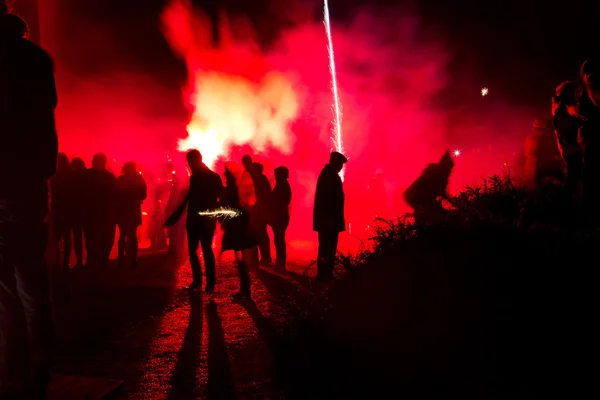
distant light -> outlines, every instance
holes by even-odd
[[[456,149],[453,153],[455,157],[459,157],[461,154],[460,150]]]
[[[176,171],[173,170],[172,173],[174,176],[176,173]]]
[[[489,89],[487,87],[483,87],[481,90],[481,96],[484,97],[489,93]]]

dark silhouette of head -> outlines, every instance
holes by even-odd
[[[249,155],[244,155],[242,158],[242,164],[246,170],[251,170],[253,163],[252,157]]]
[[[106,155],[102,153],[97,153],[99,154],[94,155],[92,162],[92,168],[96,170],[106,170],[108,160]]]
[[[277,167],[274,171],[275,179],[277,181],[283,181],[288,179],[289,177],[289,170],[288,168],[284,166],[279,166],[281,167]]]
[[[262,175],[264,171],[264,167],[261,163],[255,162],[252,165],[252,166],[254,170],[257,174]]]
[[[71,162],[71,166],[74,171],[82,171],[86,169],[85,163],[82,158],[76,157],[74,158],[73,158]]]
[[[27,37],[29,31],[27,23],[19,16],[15,14],[5,13],[0,13],[0,40],[9,40],[23,38]]]
[[[61,152],[62,153],[58,153],[57,160],[57,174],[61,174],[68,173],[71,169],[71,165],[68,158],[66,154]]]
[[[348,162],[347,158],[342,154],[338,152],[332,152],[330,155],[329,164],[335,171],[339,173],[343,168],[344,164]]]
[[[189,167],[192,171],[198,170],[202,165],[202,156],[201,154],[198,150],[194,149],[189,151],[186,155],[186,159]]]
[[[576,94],[576,84],[570,81],[565,81],[560,84],[556,89],[556,100],[561,103],[565,105],[575,105],[577,101]]]
[[[451,169],[454,165],[454,161],[452,159],[451,154],[449,150],[446,150],[444,154],[442,156],[439,163],[445,166],[449,166]]]
[[[7,0],[0,0],[0,15],[5,14],[10,12],[9,5],[8,7]]]
[[[124,164],[122,170],[123,175],[128,176],[132,176],[137,174],[137,165],[135,162],[131,161]]]

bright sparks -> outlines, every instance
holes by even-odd
[[[198,215],[205,216],[207,216],[215,218],[223,218],[227,219],[234,218],[240,215],[240,211],[230,208],[223,207],[213,211],[209,210],[200,212],[198,212]]]
[[[334,99],[333,108],[335,120],[334,121],[333,135],[332,140],[334,144],[336,151],[343,154],[344,152],[342,133],[342,108],[338,93],[335,59],[331,34],[330,19],[329,13],[328,0],[324,0],[324,21],[328,42],[329,64],[332,82],[332,90]],[[340,173],[342,180],[344,179],[344,168]]]
[[[456,149],[453,153],[455,157],[459,157],[461,154],[460,150]]]
[[[480,91],[482,97],[484,97],[489,93],[489,89],[486,87],[485,87],[481,89],[481,93]]]

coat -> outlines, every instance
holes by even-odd
[[[321,231],[330,231],[341,232],[345,231],[345,223],[344,212],[345,198],[342,179],[329,163],[323,169],[318,178],[315,197],[313,213],[313,230],[318,232]]]

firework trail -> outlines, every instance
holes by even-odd
[[[214,218],[226,218],[224,219],[234,218],[240,215],[240,211],[230,208],[223,207],[215,210],[210,210],[199,212],[198,211],[198,215],[205,216],[213,217]]]
[[[332,140],[337,151],[343,154],[344,150],[342,136],[342,129],[341,125],[342,117],[341,105],[338,92],[334,53],[331,32],[329,11],[328,0],[324,0],[324,21],[328,42],[329,64],[332,82],[332,90],[334,99],[333,108],[335,120],[334,119],[333,135]],[[345,168],[340,173],[342,180],[344,179]]]

